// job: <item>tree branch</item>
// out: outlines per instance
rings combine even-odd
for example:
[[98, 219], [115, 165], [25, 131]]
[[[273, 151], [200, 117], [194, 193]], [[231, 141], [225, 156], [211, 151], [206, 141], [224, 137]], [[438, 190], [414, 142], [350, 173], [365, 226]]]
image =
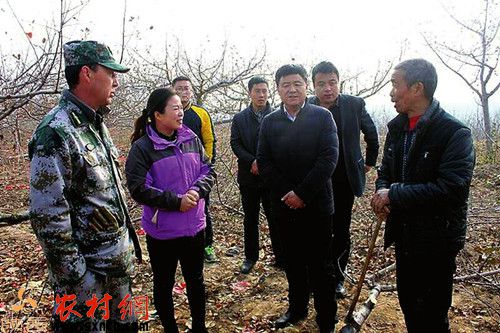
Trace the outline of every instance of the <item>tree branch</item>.
[[30, 98], [39, 95], [48, 95], [59, 94], [60, 92], [61, 91], [53, 90], [39, 90], [37, 91], [33, 91], [28, 93], [16, 95], [8, 95], [0, 96], [0, 102], [2, 102], [6, 100], [17, 99]]

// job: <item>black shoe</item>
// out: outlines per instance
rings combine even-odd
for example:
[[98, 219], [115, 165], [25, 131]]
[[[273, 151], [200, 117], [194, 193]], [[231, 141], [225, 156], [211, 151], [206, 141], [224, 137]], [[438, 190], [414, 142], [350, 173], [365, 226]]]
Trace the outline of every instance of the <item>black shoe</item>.
[[289, 310], [286, 313], [275, 321], [275, 327], [278, 328], [283, 328], [288, 326], [289, 325], [294, 325], [300, 321], [306, 318], [307, 316], [306, 314], [302, 315], [296, 315], [292, 314]]
[[336, 296], [338, 299], [342, 299], [346, 297], [347, 292], [343, 285], [343, 282], [339, 282], [336, 286], [335, 288], [335, 292]]
[[320, 333], [334, 333], [335, 328], [334, 327], [332, 328], [320, 328]]
[[250, 259], [245, 259], [243, 263], [240, 268], [241, 273], [246, 274], [247, 274], [251, 271], [255, 264], [255, 261], [249, 260]]

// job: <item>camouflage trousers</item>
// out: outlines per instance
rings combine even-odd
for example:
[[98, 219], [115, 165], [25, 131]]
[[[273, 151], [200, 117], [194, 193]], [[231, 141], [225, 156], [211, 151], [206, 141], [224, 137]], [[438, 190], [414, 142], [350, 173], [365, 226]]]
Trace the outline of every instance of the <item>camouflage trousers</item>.
[[54, 286], [54, 309], [52, 315], [52, 320], [54, 332], [138, 332], [137, 318], [133, 312], [126, 313], [127, 308], [126, 301], [131, 299], [131, 277], [108, 277], [88, 270], [77, 285]]

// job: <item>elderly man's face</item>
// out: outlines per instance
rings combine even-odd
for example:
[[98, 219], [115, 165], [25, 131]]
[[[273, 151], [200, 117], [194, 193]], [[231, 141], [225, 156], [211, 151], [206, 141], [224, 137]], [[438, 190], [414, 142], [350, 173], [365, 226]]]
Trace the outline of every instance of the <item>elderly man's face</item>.
[[407, 114], [413, 109], [414, 105], [414, 95], [412, 91], [412, 87], [409, 87], [406, 80], [404, 71], [399, 70], [395, 70], [393, 73], [391, 78], [392, 88], [390, 92], [390, 96], [395, 108], [398, 113]]
[[283, 102], [287, 109], [296, 109], [301, 107], [305, 100], [306, 96], [307, 84], [303, 78], [298, 74], [292, 74], [283, 77], [279, 80], [278, 91], [282, 102]]

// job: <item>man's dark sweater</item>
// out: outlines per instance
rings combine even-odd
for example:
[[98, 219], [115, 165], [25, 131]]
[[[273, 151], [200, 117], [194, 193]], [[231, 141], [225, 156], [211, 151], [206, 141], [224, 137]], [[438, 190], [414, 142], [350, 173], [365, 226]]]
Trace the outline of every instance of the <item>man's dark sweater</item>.
[[306, 103], [302, 108], [294, 121], [288, 119], [282, 106], [264, 118], [261, 126], [257, 158], [260, 174], [271, 189], [271, 197], [275, 206], [288, 209], [280, 200], [287, 193], [292, 190], [304, 201], [306, 210], [319, 215], [332, 215], [334, 210], [331, 177], [336, 165], [338, 157], [338, 140], [335, 123], [330, 112], [321, 107]]

